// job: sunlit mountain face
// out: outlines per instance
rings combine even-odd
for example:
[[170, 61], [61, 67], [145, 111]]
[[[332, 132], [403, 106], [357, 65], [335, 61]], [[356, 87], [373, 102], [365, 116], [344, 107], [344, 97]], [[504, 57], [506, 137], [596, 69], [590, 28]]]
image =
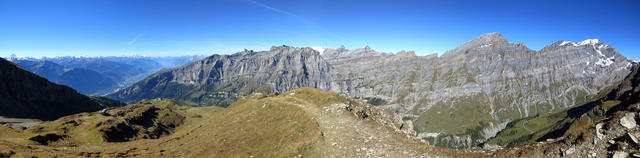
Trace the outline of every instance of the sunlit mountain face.
[[210, 1], [189, 0], [183, 1], [77, 1], [65, 0], [43, 1], [0, 1], [0, 99], [0, 157], [347, 157], [639, 157], [639, 63], [640, 42], [638, 1], [490, 1], [349, 1], [327, 0], [287, 1], [242, 0]]

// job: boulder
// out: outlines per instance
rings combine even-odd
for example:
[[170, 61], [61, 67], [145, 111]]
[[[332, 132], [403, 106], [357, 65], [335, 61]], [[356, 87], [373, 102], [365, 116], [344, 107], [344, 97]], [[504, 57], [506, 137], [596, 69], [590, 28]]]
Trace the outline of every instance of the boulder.
[[415, 133], [414, 128], [413, 121], [411, 120], [408, 120], [404, 121], [400, 127], [400, 130], [406, 134], [413, 136], [416, 136], [416, 131]]
[[625, 114], [625, 116], [620, 119], [620, 124], [624, 127], [628, 129], [631, 129], [636, 127], [635, 114], [634, 112], [629, 112]]
[[627, 140], [631, 143], [635, 145], [638, 145], [638, 139], [633, 135], [629, 133], [625, 133], [627, 134], [625, 136]]
[[601, 140], [603, 139], [603, 135], [601, 131], [604, 124], [605, 123], [598, 123], [596, 126], [596, 134], [597, 138]]
[[624, 151], [615, 151], [615, 152], [612, 157], [613, 158], [625, 158], [630, 154]]

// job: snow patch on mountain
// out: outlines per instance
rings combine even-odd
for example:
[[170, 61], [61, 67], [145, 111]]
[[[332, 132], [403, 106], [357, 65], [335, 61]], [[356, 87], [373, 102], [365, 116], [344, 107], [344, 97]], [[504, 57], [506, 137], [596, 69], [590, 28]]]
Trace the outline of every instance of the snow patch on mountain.
[[585, 40], [581, 42], [578, 43], [578, 45], [594, 45], [600, 43], [601, 43], [599, 39], [588, 39], [586, 40]]
[[573, 44], [571, 45], [577, 46], [577, 44], [572, 42], [567, 41], [563, 41], [560, 45], [559, 43], [559, 46], [563, 46], [569, 44]]
[[557, 46], [562, 46], [571, 44], [573, 46], [582, 46], [591, 45], [596, 46], [594, 45], [602, 44], [598, 47], [605, 47], [609, 45], [604, 44], [598, 39], [589, 39], [579, 42], [564, 41]]
[[604, 67], [608, 66], [614, 63], [614, 56], [607, 58], [600, 58], [595, 64], [599, 66]]
[[492, 45], [490, 42], [489, 44], [485, 44], [480, 46], [480, 48], [483, 48], [488, 47]]
[[[601, 51], [609, 47], [609, 45], [605, 44], [598, 39], [588, 39], [580, 42], [575, 42], [565, 41], [561, 42], [558, 46], [563, 46], [568, 45], [576, 47], [583, 46], [591, 46], [595, 52], [599, 57], [598, 61], [594, 63], [599, 66], [604, 67], [608, 66], [614, 63], [615, 59], [615, 56], [611, 55], [610, 57], [606, 55]], [[589, 64], [588, 62], [587, 65]]]

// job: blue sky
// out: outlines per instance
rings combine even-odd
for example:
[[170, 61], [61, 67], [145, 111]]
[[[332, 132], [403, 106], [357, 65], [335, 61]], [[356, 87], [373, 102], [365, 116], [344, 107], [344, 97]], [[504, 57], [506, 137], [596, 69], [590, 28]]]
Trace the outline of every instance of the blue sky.
[[579, 1], [559, 0], [538, 1], [512, 0], [499, 1], [491, 0], [445, 1], [411, 0], [407, 1], [397, 0], [384, 1], [366, 0], [299, 0], [293, 1], [271, 0], [239, 0], [177, 1], [89, 0], [65, 1], [43, 0], [0, 0], [0, 57], [14, 53], [20, 56], [111, 55], [122, 55], [133, 54], [161, 56], [200, 54], [230, 54], [244, 49], [265, 50], [274, 45], [313, 46], [335, 47], [343, 45], [350, 49], [368, 45], [376, 50], [390, 52], [405, 50], [414, 50], [420, 55], [444, 52], [485, 33], [499, 32], [512, 43], [523, 43], [536, 51], [557, 40], [580, 41], [590, 38], [596, 38], [616, 48], [627, 57], [640, 59], [640, 0], [619, 1], [615, 0], [601, 1], [583, 0]]

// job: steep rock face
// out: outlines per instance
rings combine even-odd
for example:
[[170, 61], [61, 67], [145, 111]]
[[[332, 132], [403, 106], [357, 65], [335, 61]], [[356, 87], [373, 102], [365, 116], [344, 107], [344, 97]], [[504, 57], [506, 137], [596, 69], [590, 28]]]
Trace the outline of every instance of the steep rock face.
[[[565, 126], [560, 128], [553, 128], [546, 136], [552, 135], [533, 144], [499, 150], [495, 150], [491, 151], [479, 149], [475, 151], [486, 153], [494, 157], [547, 157], [551, 156], [556, 157], [626, 157], [640, 154], [638, 148], [639, 142], [637, 138], [640, 134], [636, 123], [637, 115], [640, 110], [640, 106], [638, 106], [640, 99], [638, 91], [638, 81], [640, 81], [640, 76], [638, 72], [640, 68], [636, 65], [631, 73], [613, 90], [607, 95], [601, 98], [597, 101], [596, 106], [587, 104], [575, 107], [570, 110], [575, 116], [568, 117], [563, 119], [563, 123], [557, 123], [556, 126]], [[617, 102], [614, 104], [607, 105], [607, 102]]]
[[330, 79], [328, 74], [329, 70], [328, 64], [320, 57], [319, 53], [310, 48], [297, 48], [286, 46], [279, 46], [267, 51], [260, 52], [246, 51], [230, 55], [214, 55], [182, 67], [157, 73], [131, 87], [110, 95], [111, 97], [129, 102], [134, 102], [141, 98], [151, 98], [162, 97], [173, 98], [191, 105], [212, 105], [227, 106], [237, 98], [255, 92], [269, 93], [276, 92], [281, 92], [305, 86], [311, 86], [326, 89]]
[[[419, 135], [433, 144], [461, 148], [474, 146], [503, 129], [509, 121], [541, 113], [557, 110], [576, 105], [580, 105], [607, 93], [629, 73], [632, 63], [611, 47], [597, 40], [588, 40], [578, 43], [559, 41], [539, 51], [532, 50], [521, 44], [510, 43], [498, 33], [489, 33], [481, 36], [439, 56], [435, 55], [417, 56], [412, 52], [384, 53], [375, 51], [368, 47], [350, 50], [343, 47], [318, 49], [324, 52], [317, 52], [309, 48], [277, 47], [267, 52], [253, 52], [247, 51], [228, 56], [215, 55], [187, 66], [156, 74], [129, 88], [111, 95], [115, 98], [131, 102], [146, 98], [163, 97], [174, 98], [192, 105], [201, 105], [226, 103], [253, 92], [281, 92], [303, 86], [309, 86], [353, 97], [374, 100], [383, 107], [394, 111], [406, 119], [414, 121], [416, 130]], [[292, 62], [303, 58], [305, 62]]]
[[102, 108], [99, 104], [95, 102], [88, 97], [80, 94], [68, 87], [55, 84], [41, 77], [27, 71], [15, 64], [0, 57], [0, 116], [23, 118], [35, 118], [45, 120], [52, 120], [66, 115], [83, 112], [96, 111]]
[[[440, 57], [430, 56], [408, 57], [373, 52], [367, 55], [340, 56], [336, 57], [329, 54], [359, 54], [347, 51], [339, 53], [323, 53], [323, 57], [333, 66], [331, 91], [354, 97], [385, 99], [388, 104], [383, 106], [415, 121], [417, 131], [433, 144], [455, 147], [469, 147], [479, 143], [484, 138], [493, 136], [511, 120], [586, 103], [600, 93], [609, 90], [630, 72], [631, 63], [613, 48], [597, 40], [589, 40], [579, 43], [557, 42], [540, 51], [534, 51], [521, 44], [508, 43], [500, 34], [493, 33], [482, 36], [445, 53]], [[347, 67], [340, 61], [348, 61]]]

